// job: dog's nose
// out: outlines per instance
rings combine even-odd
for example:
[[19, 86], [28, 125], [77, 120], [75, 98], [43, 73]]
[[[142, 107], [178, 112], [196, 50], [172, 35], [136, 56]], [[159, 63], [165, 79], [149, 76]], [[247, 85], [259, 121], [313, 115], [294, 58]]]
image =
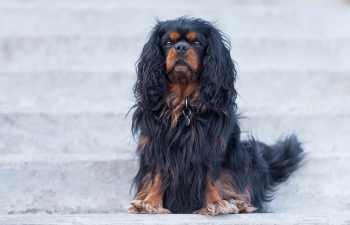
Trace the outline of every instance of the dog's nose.
[[182, 54], [186, 53], [189, 48], [185, 45], [184, 44], [180, 44], [176, 46], [175, 47], [176, 51], [181, 54]]

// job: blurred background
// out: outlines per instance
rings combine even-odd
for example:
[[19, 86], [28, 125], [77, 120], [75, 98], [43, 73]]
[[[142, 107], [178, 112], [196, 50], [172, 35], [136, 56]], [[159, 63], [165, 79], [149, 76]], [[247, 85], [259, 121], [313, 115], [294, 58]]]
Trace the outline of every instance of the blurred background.
[[345, 0], [199, 0], [190, 1], [132, 0], [127, 1], [99, 0], [0, 0], [0, 214], [43, 213], [124, 213], [131, 197], [128, 192], [138, 164], [133, 158], [135, 143], [130, 134], [130, 115], [126, 117], [126, 113], [133, 104], [132, 86], [136, 79], [134, 66], [156, 17], [163, 20], [189, 15], [211, 21], [217, 20], [217, 26], [231, 38], [232, 46], [231, 54], [238, 66], [238, 80], [236, 85], [239, 93], [237, 104], [247, 118], [241, 120], [245, 136], [251, 132], [256, 139], [272, 144], [281, 136], [296, 132], [308, 153], [308, 162], [279, 188], [276, 199], [268, 205], [271, 212], [350, 212], [350, 106], [350, 13], [349, 2]]

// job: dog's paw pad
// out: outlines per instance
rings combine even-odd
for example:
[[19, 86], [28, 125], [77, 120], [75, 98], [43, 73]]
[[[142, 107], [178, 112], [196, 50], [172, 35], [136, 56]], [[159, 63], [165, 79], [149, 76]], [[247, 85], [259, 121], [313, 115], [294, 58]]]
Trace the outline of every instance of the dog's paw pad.
[[155, 207], [150, 204], [143, 202], [145, 201], [139, 200], [134, 200], [130, 202], [130, 206], [127, 209], [128, 213], [143, 214], [169, 214], [171, 213], [169, 210], [165, 209], [160, 206], [159, 207]]

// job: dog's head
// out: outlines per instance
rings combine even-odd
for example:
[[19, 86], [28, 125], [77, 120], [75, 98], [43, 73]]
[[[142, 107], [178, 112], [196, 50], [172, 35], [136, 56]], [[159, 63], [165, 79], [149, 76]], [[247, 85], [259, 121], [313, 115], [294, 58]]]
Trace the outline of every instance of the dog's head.
[[[211, 23], [205, 20], [193, 18], [181, 17], [174, 20], [162, 21], [157, 21], [157, 23], [150, 33], [149, 40], [145, 45], [140, 56], [137, 67], [138, 78], [134, 88], [135, 96], [144, 108], [154, 111], [160, 110], [166, 104], [167, 96], [173, 94], [169, 92], [169, 86], [176, 84], [184, 88], [177, 87], [177, 104], [182, 104], [183, 99], [192, 94], [191, 92], [196, 90], [199, 94], [199, 98], [206, 109], [216, 111], [226, 111], [228, 107], [233, 107], [236, 96], [236, 92], [234, 88], [236, 73], [235, 67], [230, 55], [230, 44], [226, 36]], [[177, 105], [173, 105], [174, 109]]]
[[207, 40], [200, 30], [194, 31], [196, 30], [180, 26], [180, 24], [176, 24], [173, 28], [168, 30], [161, 38], [162, 48], [163, 54], [166, 62], [165, 67], [168, 77], [171, 82], [175, 82], [176, 80], [191, 81], [198, 78], [198, 74], [201, 69], [202, 64], [206, 47], [208, 44]]

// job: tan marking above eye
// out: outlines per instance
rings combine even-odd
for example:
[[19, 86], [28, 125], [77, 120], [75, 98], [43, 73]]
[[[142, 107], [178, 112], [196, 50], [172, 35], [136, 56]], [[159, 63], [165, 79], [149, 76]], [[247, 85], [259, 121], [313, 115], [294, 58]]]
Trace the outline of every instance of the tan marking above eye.
[[173, 32], [169, 34], [169, 38], [174, 42], [180, 37], [180, 34], [177, 32]]
[[186, 37], [189, 41], [193, 41], [196, 37], [197, 39], [197, 37], [196, 33], [192, 32], [191, 32], [187, 34]]

